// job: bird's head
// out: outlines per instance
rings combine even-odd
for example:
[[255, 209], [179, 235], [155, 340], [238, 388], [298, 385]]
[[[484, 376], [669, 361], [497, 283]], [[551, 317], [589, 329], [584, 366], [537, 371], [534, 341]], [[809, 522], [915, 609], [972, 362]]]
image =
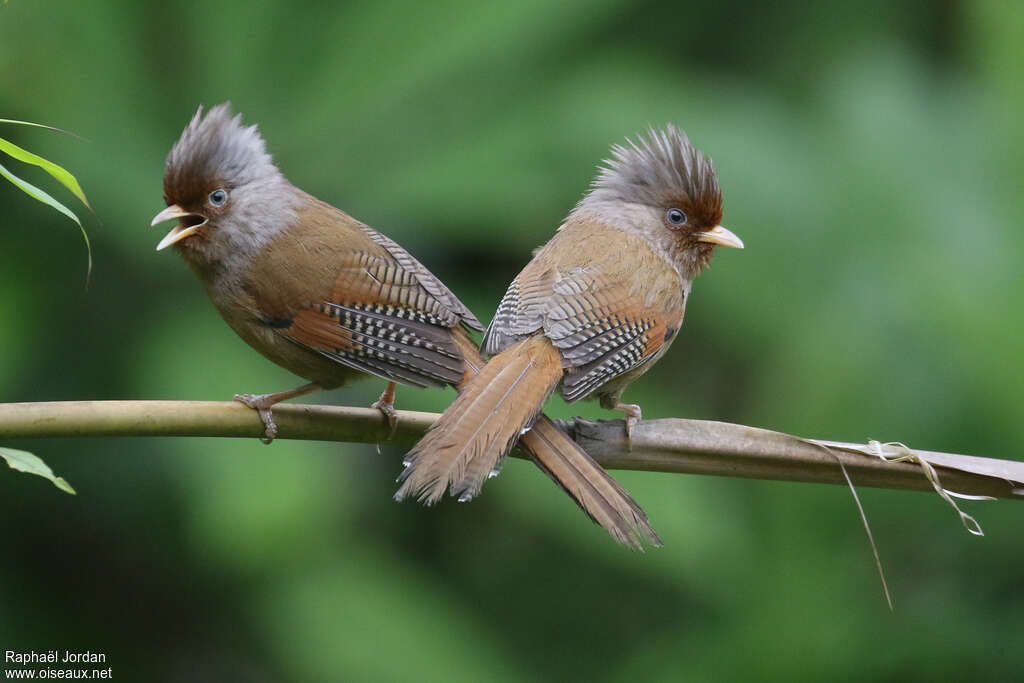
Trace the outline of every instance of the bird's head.
[[158, 251], [174, 244], [188, 260], [199, 262], [222, 261], [232, 253], [243, 254], [262, 245], [294, 219], [294, 190], [275, 165], [256, 126], [243, 126], [241, 114], [232, 115], [229, 102], [212, 107], [205, 115], [201, 105], [167, 156], [164, 178], [164, 197], [167, 207], [154, 217], [152, 225], [174, 219], [179, 221], [156, 247]]
[[611, 148], [612, 157], [604, 162], [590, 190], [577, 207], [576, 212], [588, 212], [605, 217], [621, 229], [641, 234], [657, 250], [673, 262], [686, 279], [692, 279], [706, 266], [716, 245], [743, 249], [743, 241], [722, 225], [722, 195], [711, 160], [694, 147], [684, 133], [670, 124], [662, 132], [651, 128], [646, 135]]

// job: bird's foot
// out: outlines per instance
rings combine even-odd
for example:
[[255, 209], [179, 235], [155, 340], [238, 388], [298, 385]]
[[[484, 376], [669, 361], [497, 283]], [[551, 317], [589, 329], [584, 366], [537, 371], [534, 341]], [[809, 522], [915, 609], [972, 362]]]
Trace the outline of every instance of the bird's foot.
[[394, 407], [395, 391], [395, 382], [390, 382], [378, 400], [370, 406], [380, 411], [387, 421], [390, 427], [390, 431], [388, 436], [388, 440], [392, 439], [398, 427], [398, 418], [397, 413]]
[[624, 413], [626, 417], [625, 422], [625, 430], [627, 439], [627, 443], [630, 450], [632, 445], [631, 440], [633, 428], [642, 420], [642, 411], [639, 405], [635, 404], [631, 404], [617, 403], [613, 409]]
[[276, 396], [272, 394], [235, 394], [234, 400], [241, 403], [246, 406], [257, 411], [265, 427], [265, 436], [260, 439], [264, 444], [270, 444], [275, 438], [277, 434], [277, 427], [272, 414], [272, 406], [279, 401], [270, 400]]
[[272, 414], [272, 406], [283, 401], [320, 390], [320, 386], [314, 383], [309, 383], [288, 391], [265, 394], [236, 394], [233, 399], [258, 412], [265, 427], [265, 436], [260, 439], [264, 444], [270, 444], [277, 435], [277, 427]]

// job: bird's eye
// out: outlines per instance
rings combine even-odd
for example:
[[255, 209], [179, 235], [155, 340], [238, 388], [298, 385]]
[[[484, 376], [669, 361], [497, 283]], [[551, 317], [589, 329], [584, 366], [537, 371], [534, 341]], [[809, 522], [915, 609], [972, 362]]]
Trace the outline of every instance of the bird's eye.
[[226, 190], [222, 189], [217, 189], [210, 193], [208, 198], [211, 205], [219, 207], [225, 204], [228, 196]]
[[687, 221], [687, 216], [683, 211], [677, 208], [670, 208], [666, 214], [666, 219], [669, 224], [675, 226], [679, 226], [684, 225]]

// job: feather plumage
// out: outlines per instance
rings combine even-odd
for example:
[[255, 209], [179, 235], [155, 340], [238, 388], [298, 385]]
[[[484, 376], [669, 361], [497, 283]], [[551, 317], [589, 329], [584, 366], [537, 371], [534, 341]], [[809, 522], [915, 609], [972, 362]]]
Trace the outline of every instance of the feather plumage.
[[544, 400], [551, 392], [561, 376], [561, 366], [557, 351], [544, 338], [538, 337], [493, 358], [462, 390], [444, 415], [406, 457], [407, 468], [400, 478], [402, 484], [395, 496], [399, 500], [411, 496], [429, 504], [437, 502], [447, 489], [461, 500], [468, 500], [477, 495], [490, 472], [496, 469], [524, 430], [528, 429], [539, 414]]

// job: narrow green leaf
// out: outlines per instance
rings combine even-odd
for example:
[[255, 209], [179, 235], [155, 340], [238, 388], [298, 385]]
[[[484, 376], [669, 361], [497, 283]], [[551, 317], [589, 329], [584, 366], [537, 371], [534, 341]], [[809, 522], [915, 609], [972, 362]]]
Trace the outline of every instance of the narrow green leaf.
[[47, 125], [32, 122], [8, 119], [0, 119], [0, 123], [6, 123], [41, 128], [69, 135], [80, 139], [84, 139], [73, 132]]
[[49, 480], [58, 488], [75, 496], [76, 492], [64, 478], [55, 476], [50, 467], [42, 460], [34, 454], [24, 451], [0, 447], [0, 458], [4, 459], [10, 468], [22, 472], [37, 475]]
[[44, 170], [61, 183], [77, 197], [87, 208], [92, 209], [77, 179], [69, 172], [59, 165], [26, 150], [0, 137], [0, 150], [20, 161], [38, 166]]
[[49, 205], [75, 222], [79, 227], [87, 247], [88, 262], [87, 277], [87, 283], [91, 273], [92, 267], [91, 244], [84, 228], [77, 216], [69, 209], [43, 190], [20, 178], [13, 174], [2, 165], [0, 165], [0, 174], [25, 193], [43, 203]]

